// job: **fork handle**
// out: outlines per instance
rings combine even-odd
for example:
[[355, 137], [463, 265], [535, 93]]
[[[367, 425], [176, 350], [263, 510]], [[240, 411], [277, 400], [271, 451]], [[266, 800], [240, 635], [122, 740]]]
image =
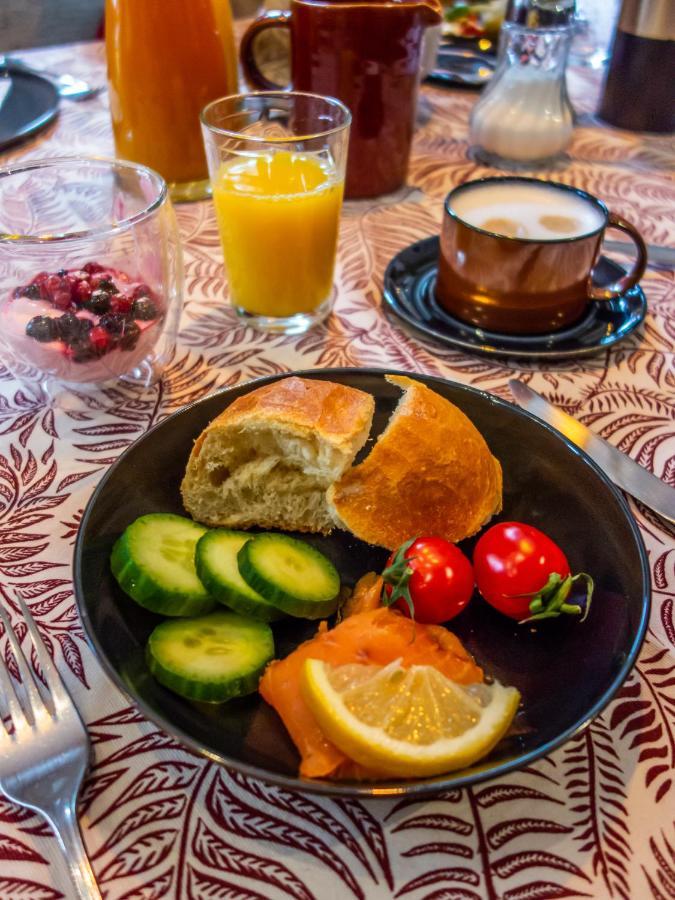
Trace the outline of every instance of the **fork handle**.
[[48, 817], [57, 837], [65, 858], [78, 900], [101, 900], [101, 895], [91, 868], [80, 830], [74, 803], [65, 803], [60, 805], [55, 809], [50, 810]]

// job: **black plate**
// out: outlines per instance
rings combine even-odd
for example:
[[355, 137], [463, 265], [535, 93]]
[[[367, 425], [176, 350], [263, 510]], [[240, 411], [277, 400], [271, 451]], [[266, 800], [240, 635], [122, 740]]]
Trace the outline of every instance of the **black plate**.
[[57, 115], [59, 104], [58, 92], [52, 83], [41, 77], [15, 68], [10, 65], [0, 67], [0, 78], [7, 72], [12, 79], [12, 84], [0, 108], [0, 150], [26, 138], [47, 125]]
[[439, 49], [434, 69], [427, 75], [426, 80], [443, 86], [475, 88], [481, 89], [490, 81], [496, 67], [496, 61], [495, 57], [471, 48], [456, 47], [442, 44]]
[[[424, 793], [483, 780], [526, 765], [555, 748], [588, 724], [610, 700], [629, 673], [642, 643], [649, 612], [649, 575], [643, 543], [627, 505], [594, 463], [556, 432], [522, 410], [491, 395], [438, 378], [416, 376], [464, 410], [482, 432], [504, 469], [504, 511], [501, 518], [527, 521], [542, 528], [566, 549], [573, 570], [591, 572], [597, 589], [589, 616], [585, 623], [562, 621], [540, 628], [520, 628], [476, 597], [451, 626], [489, 674], [520, 689], [523, 699], [514, 734], [502, 741], [485, 762], [466, 770], [433, 779], [376, 783], [377, 794]], [[245, 772], [287, 786], [337, 794], [373, 794], [373, 784], [301, 780], [296, 776], [298, 756], [277, 714], [256, 695], [219, 706], [191, 703], [171, 693], [151, 678], [144, 661], [145, 640], [160, 618], [140, 608], [120, 591], [110, 573], [108, 561], [113, 541], [134, 518], [147, 512], [182, 512], [178, 488], [192, 444], [204, 427], [237, 397], [278, 378], [274, 376], [234, 387], [208, 397], [172, 415], [135, 442], [108, 471], [94, 493], [83, 516], [75, 551], [75, 591], [83, 626], [106, 671], [150, 719], [192, 749]], [[349, 586], [361, 573], [381, 567], [387, 554], [337, 530], [332, 536], [311, 538], [334, 562]], [[378, 370], [326, 369], [297, 374], [340, 382], [372, 393], [377, 399], [373, 433], [381, 432], [401, 393]], [[314, 632], [317, 624], [294, 619], [274, 626], [278, 656], [283, 656]], [[466, 541], [462, 548], [470, 554], [474, 541]]]
[[[508, 335], [486, 331], [456, 319], [440, 307], [434, 295], [439, 253], [439, 237], [433, 236], [414, 243], [402, 250], [390, 262], [384, 275], [384, 300], [388, 307], [400, 318], [419, 332], [451, 347], [492, 357], [551, 360], [590, 356], [601, 352], [634, 332], [644, 320], [647, 307], [645, 295], [638, 285], [612, 301], [591, 303], [583, 319], [571, 327], [549, 334], [528, 336]], [[626, 273], [621, 265], [601, 256], [595, 269], [598, 283], [610, 284]]]

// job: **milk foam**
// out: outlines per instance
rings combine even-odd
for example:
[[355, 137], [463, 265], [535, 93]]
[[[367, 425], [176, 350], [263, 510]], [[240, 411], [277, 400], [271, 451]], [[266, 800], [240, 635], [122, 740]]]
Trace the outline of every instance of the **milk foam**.
[[604, 214], [593, 204], [585, 200], [574, 192], [551, 187], [515, 182], [500, 183], [487, 183], [464, 189], [456, 194], [451, 203], [451, 208], [461, 220], [473, 226], [502, 235], [544, 241], [554, 241], [582, 236], [594, 232], [604, 224]]

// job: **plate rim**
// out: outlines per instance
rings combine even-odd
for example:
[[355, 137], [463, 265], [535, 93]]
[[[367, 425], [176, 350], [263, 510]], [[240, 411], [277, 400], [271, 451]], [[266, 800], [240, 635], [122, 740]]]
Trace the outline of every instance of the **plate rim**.
[[[293, 790], [323, 795], [379, 798], [432, 795], [444, 790], [461, 788], [497, 778], [525, 767], [550, 753], [586, 729], [614, 698], [632, 670], [645, 639], [651, 608], [651, 575], [644, 541], [636, 521], [623, 494], [588, 455], [554, 428], [515, 404], [490, 392], [437, 375], [378, 367], [333, 367], [296, 370], [245, 380], [210, 393], [180, 408], [152, 426], [123, 451], [98, 482], [83, 511], [73, 552], [73, 582], [75, 602], [89, 646], [97, 662], [119, 690], [143, 716], [192, 752], [211, 761], [267, 783]], [[254, 765], [230, 759], [203, 746], [199, 740], [184, 732], [132, 693], [108, 658], [98, 639], [85, 605], [82, 587], [82, 537], [99, 495], [119, 464], [140, 442], [178, 416], [217, 396], [225, 396], [247, 385], [251, 390], [287, 377], [331, 378], [356, 373], [368, 376], [402, 375], [436, 383], [449, 384], [470, 394], [478, 395], [487, 402], [514, 412], [554, 435], [599, 478], [615, 497], [634, 538], [640, 561], [642, 588], [640, 620], [628, 652], [612, 682], [584, 716], [559, 735], [536, 749], [507, 760], [489, 769], [461, 776], [448, 773], [434, 781], [336, 782], [325, 779], [309, 779], [272, 772]]]
[[383, 278], [382, 295], [387, 309], [412, 329], [430, 339], [453, 349], [458, 349], [468, 353], [494, 359], [501, 359], [535, 361], [549, 361], [568, 360], [595, 356], [612, 348], [617, 344], [631, 336], [645, 321], [648, 306], [646, 297], [640, 283], [632, 288], [640, 303], [640, 316], [628, 333], [618, 335], [614, 334], [612, 339], [601, 345], [564, 350], [521, 350], [501, 349], [489, 343], [478, 345], [467, 342], [460, 337], [453, 337], [414, 319], [402, 309], [393, 288], [394, 278], [392, 271], [402, 253], [422, 245], [431, 245], [440, 241], [439, 234], [434, 234], [410, 243], [398, 251], [388, 262]]
[[60, 97], [54, 84], [46, 78], [36, 73], [25, 71], [9, 63], [2, 68], [9, 73], [11, 78], [22, 78], [31, 81], [36, 81], [47, 86], [53, 95], [50, 107], [38, 117], [32, 119], [10, 137], [0, 141], [0, 151], [7, 149], [25, 140], [41, 130], [56, 118], [60, 109]]

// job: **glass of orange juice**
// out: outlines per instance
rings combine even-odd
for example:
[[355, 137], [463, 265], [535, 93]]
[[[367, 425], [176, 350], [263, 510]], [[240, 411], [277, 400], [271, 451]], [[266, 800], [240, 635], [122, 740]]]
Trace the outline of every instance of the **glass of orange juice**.
[[202, 111], [202, 128], [217, 218], [229, 284], [230, 299], [238, 314], [257, 329], [290, 334], [302, 333], [328, 316], [332, 302], [334, 268], [343, 193], [351, 113], [339, 100], [304, 92], [256, 92], [223, 98], [210, 104]]

